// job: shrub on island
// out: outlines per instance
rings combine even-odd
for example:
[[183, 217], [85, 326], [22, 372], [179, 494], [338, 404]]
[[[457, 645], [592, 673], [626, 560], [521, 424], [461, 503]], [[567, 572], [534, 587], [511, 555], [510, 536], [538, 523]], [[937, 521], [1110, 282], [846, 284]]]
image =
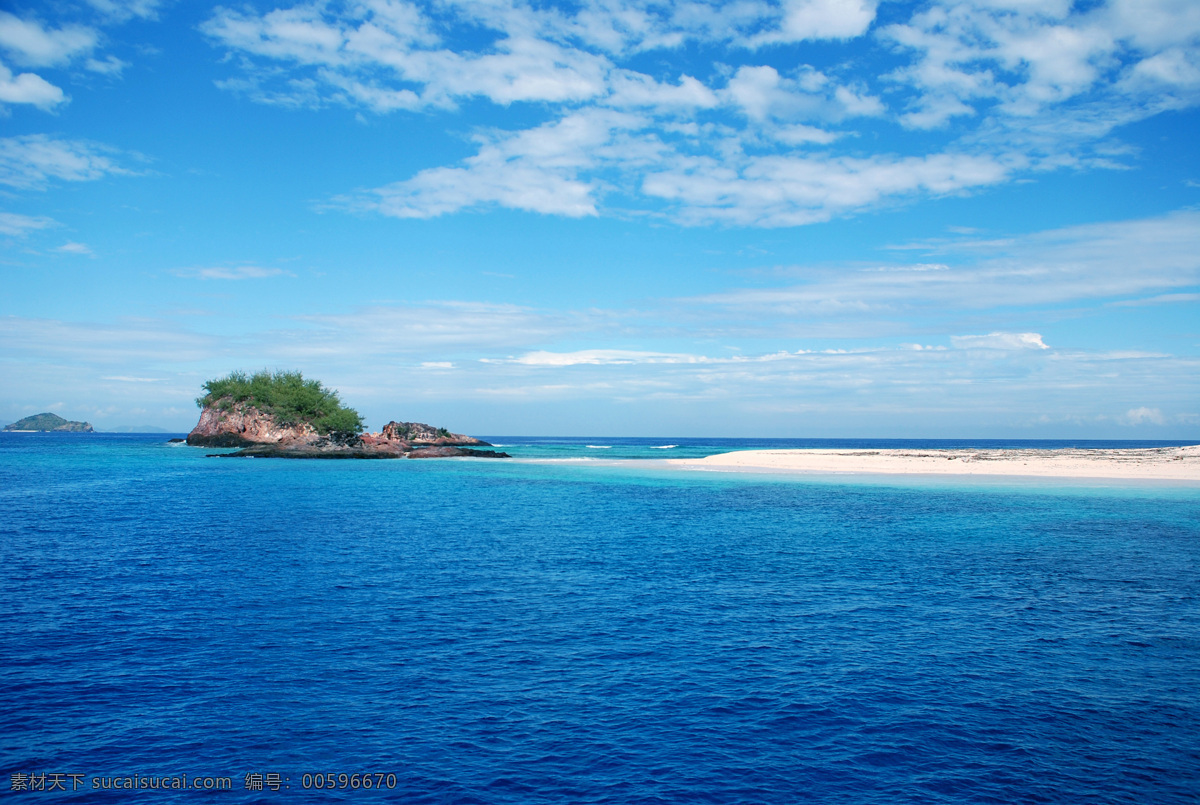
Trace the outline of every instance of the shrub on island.
[[238, 371], [203, 384], [206, 393], [195, 401], [202, 408], [215, 408], [228, 411], [239, 405], [251, 406], [272, 417], [280, 425], [289, 426], [307, 423], [322, 435], [335, 434], [358, 434], [364, 430], [364, 422], [358, 412], [342, 405], [337, 392], [326, 388], [317, 380], [305, 380], [299, 371], [276, 371], [262, 370], [251, 375]]

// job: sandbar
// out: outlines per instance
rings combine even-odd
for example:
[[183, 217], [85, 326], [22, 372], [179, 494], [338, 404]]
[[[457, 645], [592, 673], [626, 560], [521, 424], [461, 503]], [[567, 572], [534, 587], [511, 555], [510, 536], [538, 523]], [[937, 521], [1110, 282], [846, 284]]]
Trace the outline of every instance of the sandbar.
[[1071, 448], [1061, 449], [781, 449], [736, 451], [695, 459], [666, 459], [665, 463], [680, 469], [717, 471], [813, 474], [876, 474], [976, 476], [1019, 476], [1140, 480], [1200, 481], [1200, 444], [1184, 447], [1100, 449]]

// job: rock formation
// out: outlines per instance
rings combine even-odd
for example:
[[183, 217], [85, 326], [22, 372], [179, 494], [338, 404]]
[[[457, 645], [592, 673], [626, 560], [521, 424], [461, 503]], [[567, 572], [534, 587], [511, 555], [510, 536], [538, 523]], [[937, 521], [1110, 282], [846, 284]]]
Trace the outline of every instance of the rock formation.
[[452, 433], [443, 428], [437, 428], [421, 423], [390, 421], [382, 430], [379, 436], [384, 439], [395, 442], [407, 442], [413, 445], [428, 446], [491, 446], [486, 442], [466, 435]]
[[268, 444], [280, 444], [309, 440], [317, 436], [316, 430], [306, 422], [287, 424], [281, 423], [273, 416], [251, 405], [242, 403], [227, 407], [207, 406], [203, 408], [198, 423], [189, 434], [186, 441], [189, 445], [215, 447], [246, 447]]

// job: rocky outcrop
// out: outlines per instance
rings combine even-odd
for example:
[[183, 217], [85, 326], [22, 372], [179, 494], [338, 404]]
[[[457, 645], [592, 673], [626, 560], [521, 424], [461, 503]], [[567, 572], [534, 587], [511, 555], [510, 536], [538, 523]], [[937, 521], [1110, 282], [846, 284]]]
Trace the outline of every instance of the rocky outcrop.
[[391, 421], [384, 427], [379, 435], [386, 440], [397, 442], [402, 441], [417, 446], [491, 446], [486, 442], [466, 435], [452, 433], [443, 428], [437, 428], [421, 423]]
[[241, 447], [237, 452], [212, 455], [223, 457], [336, 458], [376, 459], [393, 458], [432, 458], [462, 456], [497, 458], [509, 458], [509, 454], [472, 448], [490, 446], [487, 442], [420, 423], [389, 422], [380, 433], [320, 435], [309, 423], [284, 425], [268, 414], [251, 405], [241, 404], [223, 407], [219, 405], [204, 407], [197, 425], [189, 434], [186, 441], [190, 445], [213, 447]]
[[253, 406], [245, 404], [229, 404], [226, 408], [219, 404], [203, 408], [198, 423], [188, 435], [186, 440], [189, 445], [213, 447], [248, 447], [258, 445], [308, 441], [318, 436], [314, 428], [305, 422], [290, 424], [280, 423], [275, 417]]

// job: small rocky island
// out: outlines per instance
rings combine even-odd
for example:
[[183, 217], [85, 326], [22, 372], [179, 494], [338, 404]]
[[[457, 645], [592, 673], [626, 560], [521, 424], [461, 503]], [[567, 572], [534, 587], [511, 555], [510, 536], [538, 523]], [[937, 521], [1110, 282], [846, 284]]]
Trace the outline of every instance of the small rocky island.
[[391, 421], [378, 433], [365, 433], [359, 412], [341, 405], [337, 392], [325, 388], [319, 381], [305, 380], [299, 372], [260, 372], [252, 375], [236, 372], [205, 384], [206, 394], [196, 400], [202, 412], [198, 423], [185, 439], [188, 445], [212, 447], [238, 447], [237, 452], [214, 454], [223, 457], [327, 458], [428, 458], [465, 456], [507, 459], [509, 454], [476, 448], [491, 446], [482, 440], [421, 423]]
[[46, 412], [27, 417], [4, 427], [4, 431], [71, 432], [94, 432], [93, 426], [87, 422], [69, 421], [55, 414]]

